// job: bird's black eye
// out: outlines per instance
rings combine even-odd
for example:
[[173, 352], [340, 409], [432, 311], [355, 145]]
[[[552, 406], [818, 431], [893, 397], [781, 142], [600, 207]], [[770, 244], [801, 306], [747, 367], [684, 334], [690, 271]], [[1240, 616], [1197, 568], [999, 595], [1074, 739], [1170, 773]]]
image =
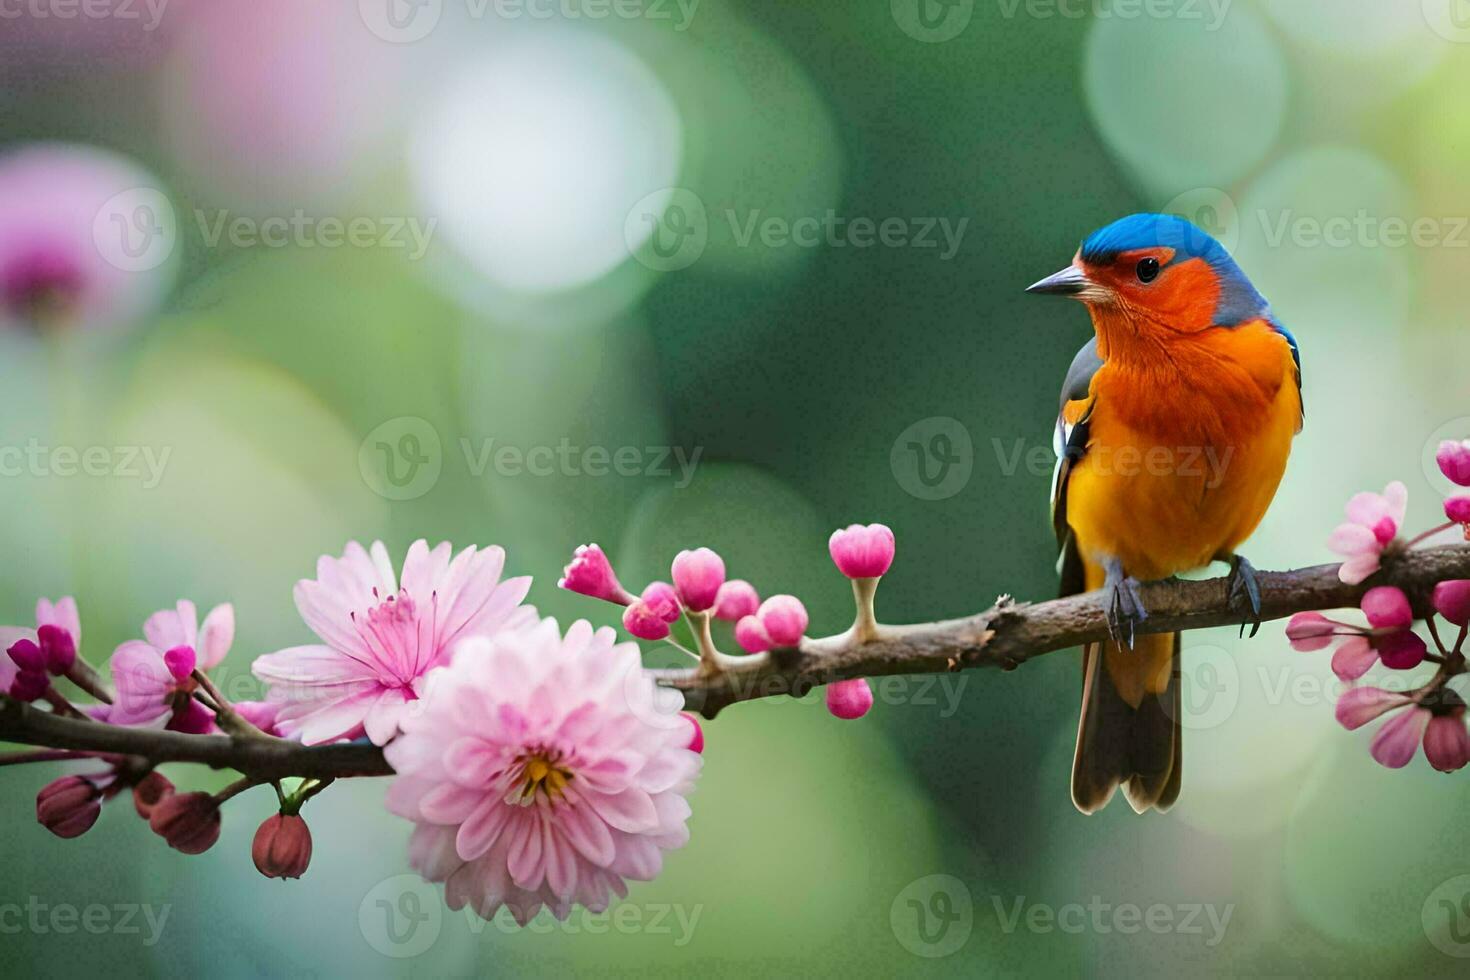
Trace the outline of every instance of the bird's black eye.
[[1137, 265], [1136, 272], [1138, 280], [1145, 284], [1151, 283], [1159, 276], [1161, 269], [1159, 261], [1151, 256], [1141, 260]]

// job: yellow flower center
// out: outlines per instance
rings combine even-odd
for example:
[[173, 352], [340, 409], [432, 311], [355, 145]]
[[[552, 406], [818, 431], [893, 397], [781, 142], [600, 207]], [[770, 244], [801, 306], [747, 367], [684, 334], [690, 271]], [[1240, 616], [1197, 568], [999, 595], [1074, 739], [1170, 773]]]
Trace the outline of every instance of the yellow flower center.
[[565, 787], [574, 776], [571, 772], [557, 765], [557, 760], [539, 752], [528, 757], [523, 764], [520, 778], [508, 797], [507, 802], [528, 806], [533, 804], [538, 793], [542, 794], [550, 801], [555, 802], [562, 798]]

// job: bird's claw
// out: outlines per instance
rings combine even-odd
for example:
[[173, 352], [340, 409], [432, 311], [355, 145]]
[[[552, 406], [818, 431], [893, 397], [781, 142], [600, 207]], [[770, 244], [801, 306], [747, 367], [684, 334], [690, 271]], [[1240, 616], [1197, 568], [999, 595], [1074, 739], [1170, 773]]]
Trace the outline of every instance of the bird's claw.
[[1149, 617], [1139, 591], [1139, 581], [1122, 573], [1121, 567], [1114, 565], [1107, 568], [1107, 578], [1103, 587], [1103, 606], [1110, 635], [1114, 643], [1129, 649], [1133, 648], [1137, 626]]
[[1255, 638], [1261, 627], [1261, 595], [1256, 571], [1249, 561], [1242, 556], [1236, 555], [1231, 558], [1231, 570], [1228, 580], [1229, 605], [1232, 611], [1243, 618], [1240, 630], [1241, 637], [1246, 637], [1246, 628], [1250, 628], [1249, 638]]

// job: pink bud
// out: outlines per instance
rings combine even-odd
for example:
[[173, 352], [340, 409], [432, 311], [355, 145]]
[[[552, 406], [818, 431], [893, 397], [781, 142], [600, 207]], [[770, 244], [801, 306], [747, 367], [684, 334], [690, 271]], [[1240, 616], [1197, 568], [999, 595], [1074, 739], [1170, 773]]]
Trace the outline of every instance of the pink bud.
[[845, 720], [853, 720], [863, 717], [871, 708], [874, 702], [873, 692], [867, 680], [861, 678], [829, 684], [826, 689], [826, 702], [829, 712], [835, 717]]
[[209, 849], [218, 840], [221, 829], [221, 818], [218, 806], [210, 794], [201, 792], [167, 795], [153, 807], [149, 819], [151, 830], [166, 840], [169, 846], [186, 854], [199, 854]]
[[85, 777], [74, 775], [58, 779], [46, 785], [37, 795], [36, 808], [38, 821], [56, 836], [68, 839], [80, 836], [94, 825], [100, 814], [101, 790]]
[[715, 552], [707, 548], [681, 551], [672, 562], [672, 575], [675, 588], [684, 607], [692, 612], [703, 612], [714, 606], [720, 589], [725, 580], [725, 565], [723, 559]]
[[267, 878], [299, 878], [306, 872], [312, 853], [312, 838], [306, 822], [298, 815], [277, 814], [266, 819], [258, 828], [252, 844], [252, 858], [258, 871]]
[[46, 659], [46, 668], [51, 674], [59, 676], [67, 673], [75, 663], [77, 650], [74, 639], [68, 630], [53, 624], [45, 624], [38, 627], [37, 631], [39, 647]]
[[1311, 652], [1323, 649], [1331, 644], [1336, 625], [1318, 612], [1304, 612], [1293, 616], [1286, 627], [1286, 635], [1294, 650], [1301, 652]]
[[656, 615], [669, 624], [678, 620], [682, 614], [680, 604], [674, 588], [669, 583], [655, 582], [645, 588], [641, 596], [642, 602]]
[[1448, 440], [1441, 444], [1437, 453], [1437, 461], [1443, 474], [1454, 483], [1463, 487], [1470, 487], [1470, 440], [1459, 442]]
[[743, 617], [737, 624], [734, 631], [736, 640], [743, 650], [752, 654], [764, 652], [770, 650], [773, 645], [770, 637], [758, 617], [754, 615]]
[[634, 599], [620, 584], [605, 554], [598, 544], [581, 545], [576, 549], [572, 562], [565, 567], [563, 576], [558, 582], [558, 587], [583, 595], [626, 606]]
[[791, 595], [778, 595], [769, 598], [761, 605], [758, 615], [773, 645], [777, 647], [795, 647], [799, 645], [809, 622], [808, 614], [800, 600]]
[[1412, 669], [1422, 663], [1428, 650], [1427, 645], [1421, 637], [1412, 631], [1404, 630], [1373, 639], [1373, 645], [1383, 665], [1391, 669], [1402, 670]]
[[197, 660], [196, 654], [193, 648], [189, 646], [179, 646], [169, 649], [164, 655], [164, 661], [171, 674], [176, 681], [183, 682], [191, 676], [195, 668]]
[[757, 612], [760, 601], [757, 591], [749, 582], [738, 578], [724, 582], [716, 596], [715, 615], [718, 619], [734, 623], [747, 616], [753, 615]]
[[1348, 730], [1355, 730], [1387, 712], [1409, 704], [1411, 699], [1403, 694], [1383, 690], [1378, 688], [1365, 686], [1351, 688], [1339, 698], [1335, 710], [1336, 720]]
[[850, 579], [877, 578], [887, 573], [893, 561], [895, 553], [895, 539], [892, 530], [884, 524], [863, 525], [853, 524], [846, 528], [834, 531], [829, 540], [829, 551], [833, 560], [841, 572]]
[[653, 641], [664, 639], [670, 635], [669, 623], [644, 601], [639, 599], [632, 602], [625, 611], [622, 618], [624, 627], [630, 634], [641, 639]]
[[689, 722], [692, 727], [692, 733], [690, 741], [687, 747], [690, 750], [702, 754], [704, 746], [704, 737], [701, 725], [696, 717], [688, 713], [681, 713], [684, 718]]
[[1470, 580], [1453, 580], [1439, 583], [1434, 590], [1432, 599], [1436, 610], [1448, 621], [1458, 626], [1465, 627], [1470, 621]]
[[1376, 629], [1407, 628], [1413, 621], [1412, 609], [1407, 597], [1400, 589], [1390, 586], [1372, 588], [1365, 594], [1361, 602], [1361, 607], [1368, 619], [1371, 626]]
[[174, 784], [155, 770], [148, 773], [133, 787], [132, 794], [136, 812], [145, 820], [149, 819], [153, 810], [161, 800], [174, 793]]
[[1434, 769], [1444, 772], [1457, 771], [1470, 762], [1470, 733], [1465, 722], [1465, 708], [1462, 706], [1443, 713], [1436, 712], [1429, 722], [1424, 736], [1423, 745], [1426, 757]]
[[1470, 496], [1459, 496], [1450, 498], [1445, 503], [1445, 514], [1450, 521], [1459, 524], [1470, 525]]
[[20, 670], [16, 674], [12, 682], [9, 693], [14, 699], [24, 702], [32, 702], [44, 696], [51, 686], [49, 676], [43, 672]]
[[27, 638], [22, 638], [10, 646], [7, 651], [10, 658], [21, 671], [36, 673], [44, 673], [46, 669], [46, 657], [37, 643]]
[[191, 698], [173, 712], [165, 726], [167, 730], [190, 734], [211, 734], [216, 730], [214, 713], [196, 700]]

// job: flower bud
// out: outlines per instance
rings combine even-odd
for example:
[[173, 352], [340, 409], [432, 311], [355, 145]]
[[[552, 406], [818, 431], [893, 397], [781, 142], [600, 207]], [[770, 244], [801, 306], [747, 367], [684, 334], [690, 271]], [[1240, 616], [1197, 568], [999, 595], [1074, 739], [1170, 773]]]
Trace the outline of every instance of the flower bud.
[[216, 729], [214, 713], [196, 700], [191, 698], [173, 712], [165, 726], [167, 730], [196, 735], [212, 734]]
[[74, 638], [68, 630], [53, 624], [44, 624], [37, 628], [38, 645], [45, 658], [46, 668], [51, 674], [59, 676], [66, 674], [75, 664], [77, 651]]
[[1402, 590], [1391, 586], [1384, 586], [1371, 589], [1362, 597], [1361, 607], [1371, 626], [1376, 629], [1405, 629], [1413, 622], [1413, 612], [1408, 599]]
[[639, 599], [628, 606], [623, 615], [623, 624], [626, 631], [638, 638], [653, 641], [664, 639], [670, 635], [670, 628], [668, 622], [644, 601]]
[[1470, 496], [1459, 496], [1448, 499], [1445, 503], [1445, 513], [1448, 519], [1455, 523], [1470, 526]]
[[22, 638], [11, 645], [8, 649], [8, 655], [20, 671], [34, 673], [44, 673], [46, 669], [46, 658], [38, 643], [28, 638]]
[[1463, 487], [1470, 487], [1470, 440], [1459, 442], [1450, 440], [1441, 443], [1437, 453], [1437, 461], [1443, 474], [1454, 483]]
[[773, 644], [759, 618], [753, 614], [743, 618], [737, 623], [734, 633], [736, 641], [745, 652], [752, 654], [765, 652], [771, 649]]
[[26, 702], [32, 702], [42, 697], [51, 687], [49, 676], [43, 672], [24, 670], [19, 670], [13, 679], [9, 693], [16, 700]]
[[874, 702], [873, 692], [867, 680], [861, 678], [829, 684], [826, 689], [826, 702], [829, 712], [835, 717], [845, 720], [853, 720], [863, 717], [871, 708]]
[[92, 827], [100, 815], [102, 791], [91, 781], [83, 776], [73, 775], [58, 779], [46, 785], [36, 796], [37, 820], [56, 836], [67, 839], [78, 837]]
[[724, 582], [716, 596], [715, 615], [718, 619], [734, 623], [757, 612], [760, 602], [759, 596], [755, 588], [745, 580], [735, 579]]
[[170, 673], [176, 681], [182, 682], [190, 678], [196, 666], [197, 658], [195, 651], [192, 647], [184, 645], [171, 648], [163, 654], [164, 661]]
[[640, 598], [652, 613], [668, 623], [672, 623], [678, 620], [683, 613], [676, 593], [672, 585], [661, 582], [654, 582], [645, 588]]
[[155, 770], [149, 772], [133, 786], [132, 794], [136, 812], [145, 820], [149, 819], [153, 810], [161, 800], [174, 793], [174, 786], [171, 781]]
[[312, 839], [306, 822], [298, 815], [277, 814], [263, 821], [256, 832], [252, 847], [252, 859], [259, 872], [268, 878], [299, 878], [306, 872], [312, 853]]
[[1310, 652], [1324, 649], [1331, 644], [1337, 626], [1319, 612], [1303, 612], [1293, 616], [1286, 627], [1286, 635], [1293, 649], [1302, 652]]
[[175, 849], [187, 854], [200, 854], [212, 847], [219, 837], [221, 830], [221, 818], [218, 805], [210, 794], [202, 792], [167, 795], [153, 807], [149, 819], [151, 829]]
[[626, 606], [634, 599], [620, 584], [605, 554], [598, 544], [581, 545], [576, 549], [572, 562], [565, 567], [563, 576], [558, 582], [558, 587], [583, 595]]
[[1437, 583], [1432, 596], [1434, 607], [1446, 620], [1458, 626], [1465, 627], [1470, 621], [1470, 580], [1454, 580]]
[[691, 714], [686, 712], [681, 714], [690, 724], [692, 728], [691, 738], [687, 748], [692, 751], [702, 754], [704, 746], [704, 735], [698, 719]]
[[800, 600], [791, 595], [778, 595], [769, 598], [761, 605], [758, 616], [773, 645], [777, 647], [798, 647], [809, 622], [808, 614]]
[[829, 551], [834, 562], [843, 574], [852, 579], [875, 578], [886, 574], [891, 566], [895, 553], [895, 540], [892, 530], [885, 525], [875, 523], [867, 526], [855, 524], [833, 532], [829, 540]]
[[1401, 630], [1372, 640], [1373, 646], [1384, 666], [1396, 670], [1407, 670], [1416, 667], [1423, 662], [1428, 650], [1426, 642], [1417, 634], [1408, 630]]
[[683, 606], [693, 612], [703, 612], [714, 606], [720, 589], [725, 580], [725, 565], [723, 559], [710, 548], [680, 551], [672, 563], [672, 575], [675, 589]]

